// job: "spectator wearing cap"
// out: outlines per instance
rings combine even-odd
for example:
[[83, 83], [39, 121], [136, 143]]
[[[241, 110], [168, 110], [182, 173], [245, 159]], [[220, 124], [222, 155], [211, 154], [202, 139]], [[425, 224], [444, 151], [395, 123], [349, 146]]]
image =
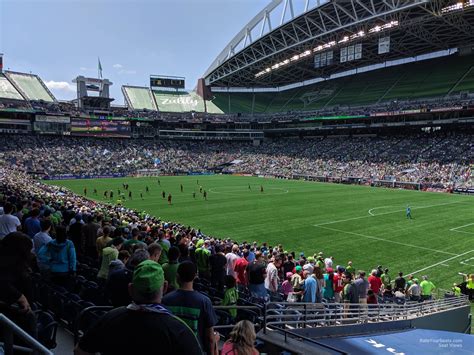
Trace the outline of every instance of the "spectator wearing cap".
[[309, 274], [313, 274], [314, 270], [314, 264], [311, 263], [309, 259], [309, 257], [307, 261], [303, 266], [303, 271], [308, 271]]
[[334, 258], [331, 256], [329, 257], [325, 259], [324, 260], [326, 270], [328, 268], [333, 268], [333, 262]]
[[412, 279], [412, 283], [408, 289], [407, 292], [408, 295], [410, 300], [413, 301], [420, 301], [421, 299], [421, 288], [417, 279], [413, 278], [415, 279]]
[[129, 286], [129, 292], [134, 302], [128, 306], [116, 308], [103, 316], [88, 330], [75, 349], [75, 355], [99, 353], [104, 354], [152, 354], [157, 353], [170, 355], [175, 354], [189, 355], [194, 354], [202, 354], [202, 350], [196, 337], [190, 329], [161, 305], [162, 298], [165, 281], [163, 271], [159, 264], [151, 260], [145, 260], [135, 268], [132, 282]]
[[200, 341], [203, 349], [206, 353], [214, 355], [215, 343], [216, 341], [213, 327], [217, 322], [217, 317], [211, 303], [210, 299], [206, 296], [198, 292], [193, 289], [193, 282], [197, 275], [197, 268], [195, 264], [186, 260], [178, 266], [177, 275], [180, 288], [168, 294], [163, 298], [163, 304], [175, 315], [183, 320], [191, 329]]
[[317, 301], [316, 296], [316, 295], [318, 291], [318, 284], [316, 280], [308, 271], [304, 271], [303, 274], [304, 279], [303, 288], [303, 297], [302, 302], [314, 303]]
[[99, 281], [105, 282], [109, 274], [109, 269], [110, 263], [118, 258], [118, 255], [124, 241], [122, 237], [117, 237], [113, 239], [111, 245], [107, 247], [102, 250], [102, 259], [101, 266], [98, 272], [97, 276]]
[[322, 251], [321, 253], [320, 251], [316, 256], [316, 265], [319, 267], [323, 270], [325, 270], [325, 264]]
[[346, 268], [346, 271], [350, 272], [354, 277], [355, 275], [355, 269], [352, 264], [352, 261], [348, 261], [348, 264]]
[[378, 271], [379, 270], [375, 269], [371, 271], [371, 276], [369, 276], [368, 280], [370, 287], [370, 288], [374, 293], [375, 295], [379, 295], [382, 284], [381, 278], [376, 275], [378, 275]]

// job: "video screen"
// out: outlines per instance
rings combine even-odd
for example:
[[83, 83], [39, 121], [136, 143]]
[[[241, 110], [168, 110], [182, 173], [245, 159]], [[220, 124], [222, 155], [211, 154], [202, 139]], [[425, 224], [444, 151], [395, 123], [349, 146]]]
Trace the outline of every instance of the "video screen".
[[96, 119], [71, 118], [71, 135], [78, 136], [105, 137], [117, 137], [130, 138], [131, 134], [130, 121], [94, 120]]

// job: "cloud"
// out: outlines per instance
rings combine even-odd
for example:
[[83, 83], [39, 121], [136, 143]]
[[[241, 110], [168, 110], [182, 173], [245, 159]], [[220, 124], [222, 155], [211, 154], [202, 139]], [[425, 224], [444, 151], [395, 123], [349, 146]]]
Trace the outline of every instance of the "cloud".
[[55, 81], [51, 80], [49, 81], [45, 81], [45, 85], [51, 90], [63, 91], [68, 92], [75, 92], [76, 90], [75, 86], [67, 82], [63, 81]]
[[117, 69], [121, 69], [124, 67], [120, 64], [115, 64], [114, 63], [113, 68]]
[[119, 71], [119, 74], [136, 74], [136, 70], [127, 70], [123, 69]]

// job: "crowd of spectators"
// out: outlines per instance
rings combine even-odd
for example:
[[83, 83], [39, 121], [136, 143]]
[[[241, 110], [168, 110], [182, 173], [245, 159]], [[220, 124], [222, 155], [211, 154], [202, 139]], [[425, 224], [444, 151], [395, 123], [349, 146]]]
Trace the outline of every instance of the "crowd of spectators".
[[[282, 244], [271, 246], [266, 243], [248, 242], [237, 242], [231, 239], [204, 235], [198, 230], [119, 206], [100, 203], [86, 199], [60, 187], [46, 185], [22, 172], [0, 168], [0, 300], [8, 315], [35, 335], [34, 316], [29, 309], [35, 300], [31, 290], [31, 270], [39, 272], [44, 280], [68, 289], [74, 280], [80, 261], [98, 266], [96, 278], [108, 302], [116, 308], [100, 319], [83, 337], [76, 350], [77, 354], [100, 352], [115, 353], [125, 349], [147, 353], [159, 339], [163, 353], [217, 354], [217, 336], [213, 328], [217, 322], [217, 316], [209, 297], [193, 289], [196, 277], [215, 288], [222, 296], [221, 305], [236, 305], [240, 297], [250, 297], [254, 302], [281, 301], [319, 303], [323, 302], [362, 303], [421, 301], [431, 299], [436, 286], [424, 275], [421, 281], [411, 275], [405, 278], [401, 272], [395, 279], [387, 268], [376, 267], [368, 278], [349, 261], [337, 260], [321, 251], [308, 255], [285, 250]], [[251, 324], [244, 322], [236, 325], [224, 347], [228, 349], [247, 349], [245, 353], [255, 353], [253, 346], [255, 332]], [[229, 309], [230, 317], [236, 318], [237, 310]], [[157, 338], [145, 336], [151, 331]]]
[[368, 180], [383, 180], [414, 183], [446, 189], [456, 186], [469, 186], [471, 179], [471, 163], [474, 158], [474, 145], [470, 134], [443, 135], [431, 134], [406, 136], [344, 137], [265, 141], [259, 146], [241, 142], [208, 142], [204, 144], [191, 141], [141, 140], [109, 139], [42, 136], [9, 136], [0, 148], [0, 164], [41, 176], [122, 174], [131, 175], [142, 169], [156, 169], [165, 174], [214, 171], [276, 176], [288, 178], [299, 176], [315, 176], [331, 178], [351, 177]]

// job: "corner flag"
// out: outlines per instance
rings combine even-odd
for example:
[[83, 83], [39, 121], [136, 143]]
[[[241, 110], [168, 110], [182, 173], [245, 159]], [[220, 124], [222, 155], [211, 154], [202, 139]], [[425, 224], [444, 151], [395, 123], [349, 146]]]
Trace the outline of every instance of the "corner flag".
[[102, 66], [100, 60], [100, 58], [98, 58], [98, 74], [99, 78], [102, 78]]

